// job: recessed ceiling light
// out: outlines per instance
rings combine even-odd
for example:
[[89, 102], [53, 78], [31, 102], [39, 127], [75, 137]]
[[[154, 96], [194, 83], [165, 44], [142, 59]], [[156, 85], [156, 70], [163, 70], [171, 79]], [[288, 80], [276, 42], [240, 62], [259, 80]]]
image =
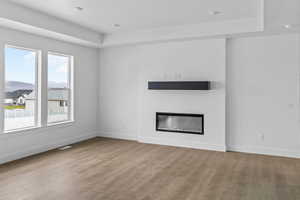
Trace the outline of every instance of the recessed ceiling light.
[[292, 27], [292, 25], [291, 24], [288, 24], [284, 25], [284, 28], [289, 29], [293, 28]]
[[114, 27], [120, 27], [122, 25], [118, 24], [113, 24]]
[[78, 6], [74, 8], [78, 11], [82, 11], [84, 9], [82, 7]]
[[218, 15], [222, 13], [220, 11], [212, 10], [208, 12], [210, 16], [211, 15]]

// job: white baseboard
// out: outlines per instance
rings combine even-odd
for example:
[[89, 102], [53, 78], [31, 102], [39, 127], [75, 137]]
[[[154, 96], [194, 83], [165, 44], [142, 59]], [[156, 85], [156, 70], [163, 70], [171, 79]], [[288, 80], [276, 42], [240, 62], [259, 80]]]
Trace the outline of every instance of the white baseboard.
[[0, 157], [0, 164], [6, 163], [12, 161], [27, 157], [33, 155], [41, 153], [58, 148], [62, 146], [64, 146], [75, 143], [93, 138], [94, 138], [98, 135], [97, 134], [96, 132], [90, 132], [92, 133], [84, 134], [83, 134], [67, 138], [64, 138], [59, 141], [45, 144], [37, 145], [27, 149], [22, 149], [22, 151], [18, 151], [10, 154], [2, 155]]
[[295, 158], [300, 158], [300, 152], [291, 151], [286, 149], [267, 148], [263, 147], [247, 146], [232, 145], [228, 145], [228, 146], [227, 150], [230, 151], [248, 153], [259, 154], [264, 155], [277, 156]]
[[300, 152], [296, 152], [284, 149], [267, 148], [261, 147], [255, 147], [234, 145], [224, 146], [220, 145], [203, 143], [192, 141], [181, 140], [181, 141], [166, 139], [149, 137], [138, 137], [134, 135], [127, 133], [101, 133], [97, 135], [100, 137], [104, 137], [117, 139], [132, 140], [137, 141], [143, 143], [155, 144], [173, 146], [200, 149], [218, 151], [224, 152], [226, 151], [230, 151], [248, 153], [259, 154], [263, 155], [278, 156], [294, 158], [300, 158]]
[[219, 151], [225, 152], [226, 151], [226, 147], [221, 145], [209, 144], [205, 143], [201, 143], [193, 141], [186, 141], [188, 140], [182, 141], [169, 140], [159, 138], [145, 137], [138, 137], [138, 136], [127, 133], [103, 133], [103, 132], [98, 134], [99, 137], [113, 138], [116, 139], [130, 140], [137, 141], [141, 143], [155, 144], [180, 147], [208, 150]]
[[133, 134], [127, 133], [123, 132], [125, 133], [117, 133], [101, 132], [96, 136], [100, 137], [111, 138], [115, 139], [130, 140], [137, 141], [137, 136]]
[[144, 143], [155, 144], [171, 146], [182, 147], [189, 148], [206, 150], [217, 151], [225, 152], [226, 150], [226, 146], [216, 144], [212, 144], [197, 142], [189, 140], [179, 140], [181, 141], [168, 139], [160, 138], [146, 137], [142, 137], [137, 141]]

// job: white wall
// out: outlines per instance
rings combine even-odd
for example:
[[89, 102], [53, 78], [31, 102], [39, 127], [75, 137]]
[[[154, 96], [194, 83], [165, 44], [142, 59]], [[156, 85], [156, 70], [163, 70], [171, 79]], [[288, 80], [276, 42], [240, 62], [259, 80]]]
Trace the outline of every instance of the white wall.
[[300, 66], [299, 35], [294, 34], [290, 35], [283, 35], [233, 39], [228, 42], [227, 82], [227, 140], [229, 149], [239, 151], [277, 155], [297, 156], [300, 157], [300, 120], [299, 115], [300, 109], [299, 105], [300, 99], [300, 76], [299, 72]]
[[[176, 141], [166, 141], [165, 137], [152, 139], [154, 132], [149, 130], [151, 123], [142, 123], [150, 120], [143, 115], [166, 105], [166, 111], [176, 108], [180, 112], [200, 112], [201, 107], [185, 106], [180, 108], [178, 103], [186, 101], [192, 104], [210, 96], [224, 95], [225, 78], [223, 74], [225, 64], [224, 53], [224, 43], [220, 40], [201, 40], [152, 44], [110, 48], [102, 49], [99, 55], [98, 50], [83, 47], [6, 29], [0, 29], [0, 40], [1, 50], [6, 43], [27, 47], [61, 52], [75, 56], [75, 123], [69, 126], [51, 127], [14, 134], [0, 134], [0, 163], [34, 153], [95, 136], [99, 130], [100, 135], [123, 138], [134, 139], [156, 143], [161, 138], [165, 144], [213, 149], [213, 145], [222, 146], [224, 134], [212, 138], [198, 137], [203, 139], [203, 143], [192, 143], [193, 137], [178, 136]], [[227, 42], [227, 54], [227, 144], [230, 150], [289, 156], [299, 156], [300, 148], [300, 110], [299, 103], [300, 83], [299, 79], [300, 57], [300, 48], [299, 34], [232, 39]], [[218, 95], [214, 91], [194, 93], [187, 92], [159, 92], [146, 90], [146, 83], [147, 79], [172, 80], [183, 79], [209, 79], [218, 82]], [[167, 101], [171, 96], [180, 99], [169, 106]], [[222, 111], [225, 99], [211, 104], [220, 106]], [[198, 68], [199, 64], [203, 66], [219, 67], [220, 71], [216, 71], [217, 68]], [[0, 56], [1, 69], [3, 67], [3, 52]], [[148, 131], [143, 135], [142, 129], [144, 125]], [[225, 128], [225, 124], [220, 123], [217, 127]], [[154, 100], [155, 104], [147, 105]], [[90, 104], [85, 104], [87, 98]], [[158, 102], [162, 98], [162, 105]], [[100, 58], [100, 70], [98, 62]], [[100, 97], [98, 102], [98, 93]]]
[[122, 47], [118, 48], [108, 48], [100, 50], [99, 86], [99, 132], [103, 135], [108, 135], [116, 137], [131, 139], [137, 139], [138, 127], [138, 91], [139, 73], [140, 69], [137, 65], [139, 56], [139, 51], [140, 47], [134, 47], [130, 48], [126, 47]]
[[[101, 135], [125, 138], [138, 138], [139, 141], [144, 142], [164, 144], [197, 148], [220, 150], [225, 150], [225, 39], [186, 41], [143, 45], [115, 48], [101, 49], [100, 60], [100, 131]], [[204, 136], [177, 133], [155, 132], [155, 112], [194, 113], [204, 114], [205, 132]], [[146, 82], [150, 80], [207, 80], [213, 82], [213, 89], [209, 91], [148, 91]]]
[[[228, 40], [226, 50], [227, 60], [218, 59], [227, 64], [226, 79], [227, 83], [226, 126], [226, 134], [227, 146], [229, 150], [295, 157], [300, 157], [300, 94], [300, 80], [299, 70], [300, 66], [299, 35], [295, 34], [283, 34], [285, 35], [240, 38]], [[208, 68], [201, 69], [206, 61], [208, 66], [213, 66], [219, 63], [210, 61], [213, 57], [206, 58], [206, 54], [201, 50], [207, 48], [208, 53], [213, 49], [202, 40], [196, 40], [187, 42], [175, 42], [107, 48], [100, 50], [100, 72], [99, 76], [100, 92], [99, 127], [100, 135], [119, 138], [136, 139], [145, 142], [158, 143], [158, 140], [165, 141], [165, 137], [153, 139], [154, 130], [149, 132], [149, 127], [153, 125], [153, 118], [149, 117], [154, 110], [163, 109], [170, 111], [173, 105], [178, 106], [177, 111], [193, 111], [200, 112], [200, 107], [196, 108], [178, 105], [185, 99], [187, 103], [194, 103], [193, 95], [188, 92], [150, 92], [146, 90], [146, 79], [187, 79], [191, 78], [200, 79], [209, 72]], [[180, 146], [187, 146], [186, 138], [179, 136], [174, 144]], [[197, 101], [210, 95], [202, 92]], [[199, 71], [192, 68], [199, 63]], [[213, 140], [208, 140], [204, 142], [211, 144]], [[174, 102], [171, 98], [180, 99]], [[140, 137], [148, 137], [147, 141]], [[150, 120], [150, 124], [143, 123]]]
[[[75, 120], [74, 124], [64, 125], [56, 127], [51, 127], [12, 134], [6, 134], [0, 133], [0, 163], [25, 156], [30, 154], [35, 153], [67, 144], [95, 136], [97, 132], [98, 83], [97, 85], [98, 63], [98, 50], [79, 46], [40, 37], [21, 32], [5, 29], [0, 29], [0, 62], [1, 72], [3, 72], [3, 49], [5, 44], [9, 44], [14, 45], [37, 49], [41, 49], [43, 52], [52, 51], [73, 55], [75, 60], [75, 92]], [[0, 86], [3, 91], [3, 85], [1, 85]]]

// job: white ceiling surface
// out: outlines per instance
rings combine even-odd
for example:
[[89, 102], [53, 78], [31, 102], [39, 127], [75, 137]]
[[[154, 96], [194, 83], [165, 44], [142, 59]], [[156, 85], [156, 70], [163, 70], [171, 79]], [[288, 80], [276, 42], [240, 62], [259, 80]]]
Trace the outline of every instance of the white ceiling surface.
[[[48, 37], [50, 37], [48, 29], [51, 33], [54, 31], [56, 35], [51, 34], [53, 38], [93, 47], [106, 47], [120, 45], [185, 39], [205, 37], [238, 37], [251, 35], [272, 34], [291, 32], [300, 32], [300, 0], [52, 0], [48, 1], [36, 0], [0, 0], [2, 2], [0, 24], [23, 31]], [[79, 6], [83, 8], [82, 12], [74, 8]], [[210, 15], [214, 11], [221, 12], [217, 15]], [[28, 26], [31, 31], [26, 30], [23, 25]], [[114, 24], [120, 24], [120, 27], [115, 27]], [[288, 30], [286, 25], [290, 25]], [[89, 35], [93, 36], [91, 40]], [[62, 32], [63, 36], [59, 36]]]
[[[180, 26], [193, 24], [197, 24], [205, 22], [220, 22], [226, 20], [235, 20], [252, 18], [256, 18], [259, 0], [52, 0], [47, 2], [39, 0], [9, 0], [11, 1], [56, 17], [76, 23], [80, 25], [102, 33], [112, 33], [118, 31], [130, 31], [150, 29], [165, 27]], [[210, 15], [208, 11], [221, 11], [220, 15]], [[82, 12], [73, 8], [77, 6], [83, 7]], [[113, 26], [113, 24], [121, 24], [119, 28]], [[285, 2], [294, 0], [284, 0]]]

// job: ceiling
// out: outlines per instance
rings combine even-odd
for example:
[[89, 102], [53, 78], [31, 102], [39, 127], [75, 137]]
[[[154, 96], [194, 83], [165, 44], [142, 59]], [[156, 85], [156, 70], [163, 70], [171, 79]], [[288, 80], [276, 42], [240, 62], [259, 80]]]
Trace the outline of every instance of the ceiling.
[[[225, 20], [236, 20], [254, 18], [257, 14], [258, 0], [52, 0], [47, 2], [40, 0], [7, 0], [42, 12], [80, 25], [102, 33], [111, 33], [125, 31], [131, 31], [149, 29], [153, 29], [163, 27], [181, 26], [186, 25], [197, 24], [205, 22], [221, 22]], [[217, 11], [221, 14], [211, 16], [210, 11]], [[74, 8], [78, 6], [83, 8], [82, 12]], [[114, 24], [119, 24], [121, 27], [115, 27]]]

